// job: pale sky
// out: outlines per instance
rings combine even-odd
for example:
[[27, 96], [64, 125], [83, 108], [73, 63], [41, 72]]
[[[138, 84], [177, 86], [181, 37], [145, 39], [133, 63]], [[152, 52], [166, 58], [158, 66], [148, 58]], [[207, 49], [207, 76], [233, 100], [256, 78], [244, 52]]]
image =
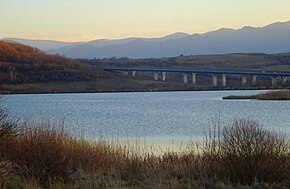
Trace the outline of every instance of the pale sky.
[[110, 39], [133, 37], [158, 37], [177, 32], [183, 32], [191, 34], [196, 33], [202, 33], [218, 29], [223, 27], [232, 28], [240, 28], [244, 26], [252, 26], [257, 27], [262, 26], [279, 21], [283, 22], [290, 20], [290, 0], [183, 0], [0, 0], [0, 38], [12, 37], [32, 39], [46, 39], [68, 41], [86, 41], [105, 38]]

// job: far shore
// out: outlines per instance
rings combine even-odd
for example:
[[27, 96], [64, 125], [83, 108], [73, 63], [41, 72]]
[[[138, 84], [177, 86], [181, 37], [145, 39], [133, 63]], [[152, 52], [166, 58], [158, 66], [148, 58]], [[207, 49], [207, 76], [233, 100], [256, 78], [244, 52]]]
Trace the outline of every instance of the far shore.
[[[213, 87], [194, 87], [196, 88], [182, 89], [122, 89], [102, 90], [103, 89], [97, 90], [78, 90], [76, 89], [72, 90], [60, 89], [54, 90], [50, 90], [49, 88], [46, 90], [39, 90], [36, 88], [31, 89], [33, 90], [27, 90], [26, 88], [22, 89], [17, 89], [12, 88], [11, 90], [1, 90], [0, 88], [0, 94], [4, 95], [25, 94], [58, 94], [79, 93], [119, 93], [140, 92], [176, 92], [197, 91], [223, 91], [250, 90], [271, 90], [282, 89], [280, 88], [259, 87], [250, 87], [246, 88], [232, 87], [225, 88]], [[247, 97], [241, 96], [243, 97], [237, 96], [231, 96], [227, 97], [224, 97], [224, 99], [244, 99], [248, 98], [253, 98], [249, 96]]]
[[290, 90], [288, 89], [285, 89], [281, 90], [275, 90], [262, 93], [261, 93], [255, 95], [241, 96], [236, 96], [234, 95], [223, 97], [224, 100], [258, 100], [290, 100]]
[[241, 90], [245, 91], [254, 90], [262, 90], [260, 91], [266, 90], [270, 90], [272, 89], [264, 88], [249, 88], [245, 89], [239, 88], [222, 88], [224, 89], [218, 88], [210, 88], [204, 89], [200, 88], [198, 89], [184, 90], [180, 89], [182, 90], [175, 89], [177, 90], [111, 90], [97, 91], [99, 90], [93, 91], [19, 91], [21, 92], [16, 91], [6, 92], [0, 91], [0, 94], [4, 95], [31, 94], [68, 94], [73, 93], [71, 94], [90, 93], [135, 93], [144, 92], [148, 93], [153, 92], [183, 92], [202, 91], [234, 91]]

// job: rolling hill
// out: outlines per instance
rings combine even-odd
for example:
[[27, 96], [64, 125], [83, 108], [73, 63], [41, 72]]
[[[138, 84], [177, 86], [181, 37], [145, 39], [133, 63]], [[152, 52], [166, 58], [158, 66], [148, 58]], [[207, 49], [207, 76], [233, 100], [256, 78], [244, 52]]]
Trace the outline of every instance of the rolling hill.
[[[0, 92], [5, 93], [33, 93], [78, 92], [93, 92], [116, 91], [151, 91], [174, 90], [203, 90], [212, 88], [211, 75], [198, 75], [198, 86], [188, 85], [183, 85], [181, 74], [169, 74], [166, 82], [153, 80], [152, 73], [138, 73], [136, 77], [126, 76], [121, 73], [107, 73], [102, 71], [102, 68], [109, 66], [139, 67], [172, 68], [209, 69], [252, 70], [279, 71], [290, 72], [290, 53], [269, 54], [255, 53], [240, 53], [216, 55], [208, 55], [182, 56], [162, 58], [131, 59], [127, 58], [91, 59], [83, 59], [73, 60], [57, 55], [49, 55], [35, 48], [16, 43], [0, 41]], [[241, 88], [240, 77], [228, 76], [228, 88]], [[260, 87], [264, 88], [271, 87], [269, 78], [259, 78], [258, 82]]]
[[0, 41], [0, 83], [25, 83], [36, 82], [59, 81], [73, 81], [86, 80], [90, 78], [94, 75], [93, 71], [89, 65], [70, 59], [57, 55], [49, 55], [35, 48], [27, 46], [17, 43], [13, 43], [4, 41]]

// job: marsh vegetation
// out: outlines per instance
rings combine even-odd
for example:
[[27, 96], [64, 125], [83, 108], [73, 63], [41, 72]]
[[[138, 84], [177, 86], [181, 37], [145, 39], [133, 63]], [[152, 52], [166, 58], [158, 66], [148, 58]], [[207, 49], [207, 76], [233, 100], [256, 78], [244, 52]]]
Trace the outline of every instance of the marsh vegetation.
[[237, 119], [223, 127], [217, 120], [202, 142], [192, 142], [187, 151], [181, 152], [164, 152], [159, 155], [148, 152], [144, 154], [123, 145], [100, 139], [95, 141], [76, 136], [65, 129], [61, 126], [48, 123], [18, 123], [11, 120], [5, 111], [1, 109], [0, 124], [0, 180], [1, 188], [103, 188], [246, 188], [260, 183], [265, 187], [290, 187], [290, 154], [289, 139], [284, 134], [264, 129], [262, 125], [252, 119]]

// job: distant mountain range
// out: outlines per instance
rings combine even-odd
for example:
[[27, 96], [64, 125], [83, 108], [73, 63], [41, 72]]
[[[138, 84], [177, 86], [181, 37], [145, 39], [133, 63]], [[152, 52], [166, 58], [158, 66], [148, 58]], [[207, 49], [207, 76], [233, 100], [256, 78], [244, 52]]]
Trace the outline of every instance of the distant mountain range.
[[184, 33], [176, 33], [160, 38], [131, 38], [112, 40], [103, 39], [86, 42], [66, 42], [43, 40], [32, 40], [12, 38], [5, 38], [4, 40], [16, 42], [39, 48], [51, 54], [59, 54], [74, 58], [99, 58], [118, 57], [141, 58], [150, 58], [169, 57], [183, 55], [199, 55], [214, 54], [237, 53], [279, 53], [290, 52], [290, 21], [286, 22], [278, 22], [262, 27], [251, 27], [247, 26], [237, 30], [226, 28], [222, 28], [218, 30], [202, 34], [195, 34], [191, 35]]

